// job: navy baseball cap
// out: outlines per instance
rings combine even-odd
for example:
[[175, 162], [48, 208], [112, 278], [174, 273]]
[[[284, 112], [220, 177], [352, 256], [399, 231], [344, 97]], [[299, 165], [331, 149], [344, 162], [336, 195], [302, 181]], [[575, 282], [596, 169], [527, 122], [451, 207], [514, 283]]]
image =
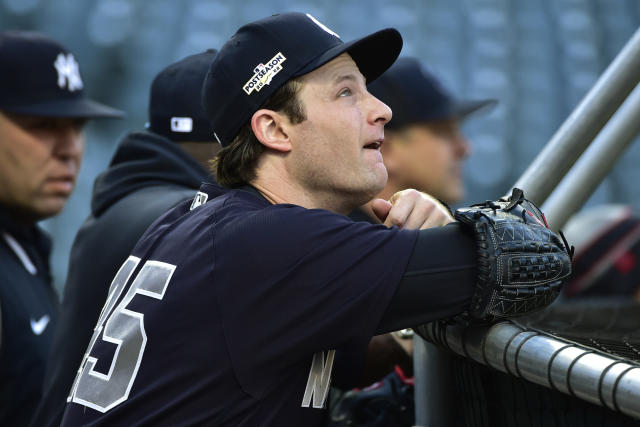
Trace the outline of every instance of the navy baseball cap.
[[173, 141], [210, 142], [214, 140], [213, 132], [202, 107], [200, 96], [204, 80], [217, 51], [212, 49], [204, 52], [189, 56], [163, 69], [153, 80], [150, 91], [149, 112], [149, 122], [148, 127], [150, 131], [164, 136]]
[[123, 112], [89, 99], [85, 96], [78, 64], [72, 53], [55, 41], [43, 35], [31, 32], [9, 31], [0, 33], [0, 111], [38, 116], [84, 118], [119, 118], [123, 116]]
[[396, 29], [385, 29], [359, 39], [344, 43], [337, 34], [309, 14], [297, 13], [283, 13], [242, 26], [221, 49], [211, 65], [203, 89], [203, 104], [215, 136], [222, 146], [229, 145], [240, 130], [265, 101], [269, 99], [279, 87], [291, 79], [311, 72], [345, 52], [350, 55], [367, 81], [371, 82], [384, 72], [396, 59], [402, 47], [402, 38]]
[[396, 129], [411, 124], [451, 118], [463, 119], [470, 114], [482, 108], [495, 105], [497, 101], [492, 99], [484, 100], [459, 100], [450, 95], [432, 74], [425, 70], [417, 59], [409, 57], [404, 57], [399, 59], [378, 79], [368, 87], [369, 92], [389, 106], [393, 113], [392, 119], [384, 128]]

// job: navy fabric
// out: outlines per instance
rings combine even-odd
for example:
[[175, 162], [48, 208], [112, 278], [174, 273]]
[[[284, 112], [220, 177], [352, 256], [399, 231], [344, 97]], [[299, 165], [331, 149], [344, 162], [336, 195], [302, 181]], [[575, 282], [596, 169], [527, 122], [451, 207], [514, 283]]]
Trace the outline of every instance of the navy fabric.
[[[211, 142], [215, 139], [211, 128], [200, 102], [194, 102], [194, 94], [199, 94], [209, 66], [217, 51], [212, 48], [204, 52], [188, 56], [162, 70], [153, 80], [150, 91], [149, 104], [149, 119], [148, 128], [151, 132], [164, 136], [172, 141]], [[187, 124], [186, 128], [181, 125], [185, 120]]]
[[[212, 190], [207, 203], [190, 212], [188, 201], [162, 216], [147, 231], [133, 251], [141, 260], [129, 280], [136, 276], [146, 260], [155, 260], [177, 266], [161, 300], [137, 293], [125, 309], [144, 314], [144, 326], [147, 339], [140, 364], [127, 399], [103, 413], [74, 402], [68, 404], [62, 425], [125, 425], [133, 422], [150, 425], [198, 424], [227, 426], [323, 426], [327, 416], [325, 408], [303, 407], [302, 402], [314, 354], [335, 349], [361, 349], [366, 346], [396, 290], [410, 256], [418, 232], [354, 222], [344, 216], [327, 211], [283, 204], [272, 205], [260, 196], [244, 190], [232, 190], [218, 198], [215, 187], [203, 186], [200, 191]], [[114, 345], [98, 339], [90, 353], [99, 360], [95, 370], [107, 371], [114, 356]]]
[[83, 224], [75, 238], [70, 257], [70, 266], [65, 286], [59, 326], [54, 337], [43, 386], [44, 394], [32, 421], [33, 427], [58, 426], [73, 382], [114, 276], [148, 226], [167, 211], [183, 201], [192, 199], [202, 181], [213, 181], [207, 170], [172, 141], [155, 134], [146, 132], [132, 132], [125, 137], [118, 147], [109, 168], [96, 179], [92, 199], [92, 213]]
[[100, 216], [107, 208], [126, 196], [140, 189], [156, 185], [176, 185], [196, 189], [204, 181], [213, 181], [213, 178], [206, 169], [191, 156], [170, 140], [166, 138], [151, 132], [131, 132], [124, 137], [114, 155], [107, 170], [96, 178], [94, 185], [91, 206], [91, 214], [96, 217]]
[[[49, 238], [36, 227], [28, 227], [20, 225], [13, 220], [10, 214], [0, 207], [0, 376], [0, 426], [23, 426], [27, 424], [40, 397], [46, 362], [49, 349], [58, 317], [58, 301], [51, 284], [48, 261], [50, 248]], [[26, 253], [37, 271], [36, 275], [28, 272], [22, 262], [8, 244], [3, 235], [5, 233], [12, 237]]]

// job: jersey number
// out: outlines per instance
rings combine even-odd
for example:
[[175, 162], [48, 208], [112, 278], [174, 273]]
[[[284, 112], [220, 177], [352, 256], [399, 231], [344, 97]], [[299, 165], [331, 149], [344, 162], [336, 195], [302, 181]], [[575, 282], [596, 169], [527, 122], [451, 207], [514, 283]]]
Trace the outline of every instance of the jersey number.
[[[144, 325], [144, 315], [126, 308], [135, 296], [139, 294], [162, 300], [176, 266], [158, 261], [146, 261], [120, 303], [113, 309], [135, 269], [140, 262], [140, 258], [130, 256], [119, 269], [110, 287], [108, 297], [103, 309], [67, 400], [89, 407], [104, 413], [127, 399], [137, 374], [147, 341]], [[98, 359], [89, 355], [99, 337], [103, 340], [117, 345], [114, 354], [106, 374], [94, 370]]]

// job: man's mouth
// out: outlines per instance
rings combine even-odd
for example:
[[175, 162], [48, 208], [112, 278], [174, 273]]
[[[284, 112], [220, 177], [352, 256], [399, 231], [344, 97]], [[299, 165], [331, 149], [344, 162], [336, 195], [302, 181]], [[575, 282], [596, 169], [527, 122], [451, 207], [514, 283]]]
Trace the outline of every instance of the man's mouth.
[[373, 142], [368, 144], [363, 147], [366, 149], [373, 149], [377, 150], [381, 147], [382, 143], [382, 141], [375, 141]]
[[50, 188], [56, 192], [69, 193], [73, 190], [74, 184], [74, 176], [60, 176], [58, 177], [54, 177], [47, 179], [47, 183]]

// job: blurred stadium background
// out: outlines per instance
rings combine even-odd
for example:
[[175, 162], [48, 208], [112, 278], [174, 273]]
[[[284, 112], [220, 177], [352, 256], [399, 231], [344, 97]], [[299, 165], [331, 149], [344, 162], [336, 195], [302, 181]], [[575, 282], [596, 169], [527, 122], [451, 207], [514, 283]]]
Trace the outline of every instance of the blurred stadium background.
[[[311, 2], [288, 0], [0, 0], [0, 29], [38, 30], [57, 39], [77, 54], [89, 96], [128, 112], [126, 120], [93, 122], [88, 124], [86, 154], [77, 189], [61, 215], [42, 224], [52, 233], [55, 243], [52, 264], [56, 287], [60, 290], [65, 280], [69, 249], [76, 231], [89, 212], [90, 195], [95, 176], [106, 167], [118, 140], [127, 130], [143, 128], [147, 117], [148, 89], [153, 76], [165, 66], [189, 54], [221, 46], [241, 24], [278, 12], [295, 10], [311, 13], [347, 40], [384, 27], [396, 27], [403, 35], [405, 42], [402, 54], [416, 56], [439, 77], [454, 94], [468, 98], [497, 98], [500, 104], [491, 113], [473, 118], [464, 125], [474, 151], [466, 163], [467, 203], [501, 196], [523, 171], [585, 94], [640, 24], [640, 0], [369, 0], [326, 0]], [[640, 146], [634, 143], [587, 204], [618, 202], [640, 207]]]

